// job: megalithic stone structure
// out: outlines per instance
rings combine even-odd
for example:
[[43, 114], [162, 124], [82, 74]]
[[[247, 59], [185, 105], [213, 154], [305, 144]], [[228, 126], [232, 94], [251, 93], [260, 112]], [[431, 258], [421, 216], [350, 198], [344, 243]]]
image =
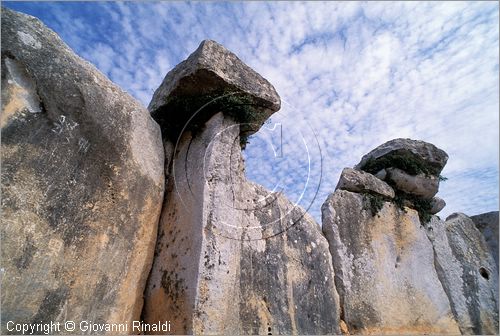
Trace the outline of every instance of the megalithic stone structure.
[[498, 331], [498, 277], [496, 265], [488, 245], [471, 218], [461, 214], [455, 214], [443, 221], [433, 215], [445, 206], [444, 200], [434, 196], [438, 190], [439, 175], [449, 157], [444, 151], [429, 143], [410, 139], [394, 139], [378, 147], [363, 157], [355, 169], [344, 168], [335, 192], [330, 195], [322, 207], [323, 230], [330, 244], [342, 312], [341, 317], [345, 322], [350, 333], [407, 334], [493, 334]]
[[214, 41], [204, 41], [191, 56], [168, 73], [149, 106], [152, 115], [161, 124], [166, 143], [170, 143], [173, 155], [168, 174], [167, 193], [162, 211], [154, 263], [145, 294], [144, 320], [149, 323], [171, 320], [173, 333], [180, 334], [188, 333], [283, 334], [312, 334], [339, 333], [339, 315], [338, 298], [333, 281], [333, 269], [326, 239], [322, 236], [319, 225], [303, 210], [290, 202], [281, 194], [268, 192], [262, 187], [246, 181], [240, 145], [241, 138], [257, 130], [270, 115], [279, 109], [280, 99], [272, 85], [222, 46]]
[[[432, 244], [427, 237], [427, 231], [421, 222], [425, 211], [430, 211], [431, 199], [437, 191], [437, 186], [427, 181], [436, 181], [448, 158], [444, 151], [429, 143], [410, 139], [395, 139], [379, 146], [364, 156], [355, 169], [344, 169], [336, 191], [328, 197], [322, 207], [323, 230], [329, 242], [335, 270], [337, 288], [339, 292], [343, 318], [351, 333], [409, 334], [456, 334], [460, 332], [438, 272], [435, 268], [435, 257]], [[418, 176], [421, 184], [409, 187], [409, 179], [394, 180], [391, 174], [393, 168], [412, 178]], [[418, 209], [419, 213], [411, 208], [401, 208], [405, 205]]]
[[[164, 188], [163, 157], [160, 129], [143, 106], [110, 81], [93, 66], [79, 57], [53, 32], [33, 17], [2, 8], [1, 19], [2, 114], [1, 119], [2, 198], [1, 233], [2, 270], [1, 299], [2, 334], [7, 333], [6, 322], [38, 324], [51, 322], [84, 321], [122, 323], [129, 329], [131, 321], [140, 319], [144, 288], [151, 265]], [[76, 328], [75, 333], [80, 334], [86, 331]]]

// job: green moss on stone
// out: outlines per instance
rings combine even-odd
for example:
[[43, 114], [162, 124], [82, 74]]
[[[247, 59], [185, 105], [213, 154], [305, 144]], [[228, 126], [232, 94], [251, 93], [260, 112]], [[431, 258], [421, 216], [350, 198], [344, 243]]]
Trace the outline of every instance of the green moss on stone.
[[400, 209], [404, 211], [405, 201], [411, 202], [411, 208], [415, 209], [418, 212], [420, 221], [423, 224], [428, 223], [432, 217], [430, 211], [432, 208], [432, 200], [423, 199], [413, 195], [396, 190], [396, 194], [393, 201]]
[[373, 216], [377, 215], [382, 208], [383, 208], [385, 200], [383, 196], [379, 195], [372, 194], [366, 193], [365, 195], [364, 193], [364, 198], [372, 215]]
[[153, 117], [160, 125], [164, 134], [168, 136], [171, 140], [176, 141], [178, 136], [185, 131], [198, 132], [210, 117], [219, 112], [234, 119], [237, 123], [241, 124], [242, 139], [240, 141], [243, 147], [247, 144], [249, 130], [258, 128], [257, 124], [261, 123], [262, 116], [259, 112], [262, 107], [256, 105], [251, 97], [243, 93], [236, 91], [224, 90], [193, 96], [178, 96], [174, 95], [170, 97], [162, 108], [153, 113]]

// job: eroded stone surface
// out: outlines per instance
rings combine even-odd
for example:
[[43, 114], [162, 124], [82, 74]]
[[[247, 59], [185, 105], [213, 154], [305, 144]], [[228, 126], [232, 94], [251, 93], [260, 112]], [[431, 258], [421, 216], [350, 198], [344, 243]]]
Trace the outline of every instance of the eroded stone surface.
[[363, 195], [342, 190], [337, 190], [328, 197], [322, 208], [323, 230], [329, 242], [335, 273], [335, 282], [339, 294], [342, 313], [341, 317], [346, 323], [351, 333], [404, 334], [458, 334], [459, 330], [452, 314], [448, 299], [434, 267], [434, 255], [431, 243], [427, 238], [425, 230], [420, 224], [417, 212], [407, 208], [406, 213], [398, 209], [394, 204], [386, 202], [376, 216], [371, 213]]
[[[270, 332], [277, 334], [330, 334], [339, 332], [338, 299], [333, 280], [333, 270], [326, 240], [321, 234], [319, 227], [301, 208], [293, 206], [283, 195], [268, 192], [260, 186], [246, 181], [243, 172], [243, 162], [239, 145], [239, 126], [220, 112], [210, 119], [203, 130], [194, 136], [188, 132], [182, 137], [174, 159], [172, 175], [159, 229], [159, 238], [156, 251], [157, 255], [146, 291], [144, 317], [149, 323], [168, 318], [173, 322], [172, 334], [199, 333], [264, 334]], [[202, 162], [192, 159], [204, 157]]]
[[394, 198], [395, 194], [393, 189], [386, 183], [371, 174], [362, 171], [349, 168], [344, 168], [342, 172], [338, 183], [336, 189], [351, 191], [352, 192], [377, 194], [386, 197], [390, 199]]
[[401, 170], [396, 168], [386, 168], [387, 173], [386, 180], [390, 181], [396, 190], [400, 190], [406, 193], [414, 195], [423, 199], [431, 200], [437, 193], [439, 189], [439, 179], [435, 177], [431, 176], [426, 176], [423, 174], [413, 176], [408, 174]]
[[50, 30], [37, 19], [2, 8], [2, 147], [2, 222], [1, 229], [2, 245], [2, 333], [7, 321], [30, 323], [92, 320], [97, 323], [130, 321], [140, 318], [143, 290], [151, 264], [163, 191], [163, 152], [159, 127], [151, 118], [147, 110], [88, 63], [77, 56]]
[[[432, 169], [432, 175], [438, 175], [444, 167], [448, 159], [448, 155], [442, 150], [438, 148], [433, 144], [418, 140], [398, 138], [389, 141], [379, 146], [362, 157], [361, 161], [355, 167], [362, 170], [369, 160], [377, 161], [384, 158], [401, 156], [410, 157], [420, 162], [424, 165]], [[377, 171], [372, 172], [376, 173]]]
[[495, 263], [487, 245], [482, 235], [469, 217], [460, 213], [451, 214], [444, 223], [435, 217], [426, 225], [429, 238], [432, 242], [435, 253], [436, 270], [450, 301], [452, 310], [463, 334], [496, 334], [498, 330], [498, 276]]
[[489, 247], [491, 253], [495, 261], [498, 270], [499, 262], [499, 247], [498, 243], [499, 233], [499, 211], [493, 211], [491, 212], [485, 213], [477, 215], [471, 217], [477, 227], [483, 235]]
[[161, 85], [155, 92], [148, 108], [155, 119], [169, 132], [169, 136], [176, 140], [184, 129], [197, 129], [214, 114], [221, 112], [232, 115], [234, 119], [244, 124], [241, 131], [248, 135], [257, 131], [271, 114], [279, 110], [280, 106], [280, 99], [273, 86], [259, 74], [245, 64], [234, 54], [215, 41], [205, 40], [200, 45], [187, 59], [179, 64], [166, 75]]

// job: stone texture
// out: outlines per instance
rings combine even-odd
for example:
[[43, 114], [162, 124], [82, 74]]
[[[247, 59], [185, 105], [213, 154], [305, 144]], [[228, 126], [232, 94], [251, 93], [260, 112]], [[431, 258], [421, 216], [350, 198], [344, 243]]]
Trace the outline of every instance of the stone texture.
[[446, 202], [442, 199], [441, 198], [436, 196], [437, 197], [433, 197], [431, 201], [431, 208], [429, 212], [431, 214], [436, 214], [442, 210], [446, 206]]
[[459, 330], [452, 314], [448, 299], [434, 267], [434, 256], [432, 246], [426, 235], [426, 230], [421, 226], [417, 212], [407, 208], [405, 213], [391, 203], [385, 202], [377, 216], [373, 216], [363, 195], [337, 189], [322, 206], [323, 230], [329, 242], [335, 273], [335, 283], [339, 294], [342, 314], [341, 318], [346, 322], [350, 333], [403, 334], [458, 334]]
[[1, 20], [2, 114], [1, 122], [2, 192], [1, 245], [3, 274], [1, 282], [2, 332], [6, 332], [4, 323], [10, 320], [21, 323], [55, 322], [89, 320], [96, 322], [122, 322], [140, 318], [143, 292], [152, 260], [164, 185], [163, 152], [159, 127], [150, 117], [147, 110], [88, 63], [74, 54], [57, 36], [37, 19], [2, 8]]
[[385, 169], [381, 169], [381, 170], [374, 174], [374, 176], [381, 180], [385, 180], [385, 179], [387, 175], [387, 173]]
[[432, 242], [434, 248], [436, 269], [450, 301], [452, 310], [463, 334], [498, 334], [498, 276], [495, 262], [483, 237], [470, 218], [463, 214], [457, 213], [448, 217], [445, 222], [438, 220], [435, 216], [427, 226], [428, 237]]
[[[205, 40], [200, 45], [187, 59], [179, 64], [166, 75], [161, 85], [155, 92], [148, 108], [154, 117], [162, 127], [173, 133], [169, 134], [175, 141], [183, 129], [193, 127], [198, 128], [216, 112], [232, 113], [238, 121], [244, 124], [241, 131], [248, 135], [257, 131], [271, 114], [279, 110], [280, 106], [280, 99], [273, 86], [256, 72], [245, 64], [234, 54], [215, 41]], [[242, 105], [243, 109], [234, 109], [237, 104]]]
[[435, 177], [431, 176], [426, 176], [422, 174], [417, 175], [413, 176], [408, 174], [401, 170], [396, 168], [386, 168], [387, 173], [386, 180], [391, 182], [395, 189], [400, 190], [406, 193], [417, 196], [421, 198], [430, 200], [436, 195], [439, 189], [439, 179]]
[[291, 204], [283, 195], [267, 192], [264, 188], [245, 180], [242, 155], [239, 146], [239, 125], [219, 112], [209, 120], [203, 130], [194, 134], [187, 132], [183, 134], [175, 151], [171, 178], [168, 183], [168, 192], [162, 214], [154, 264], [145, 295], [144, 319], [147, 323], [170, 319], [173, 333], [244, 334], [339, 334], [339, 317], [338, 298], [333, 281], [333, 269], [326, 239], [322, 235], [319, 226], [302, 209]]
[[414, 159], [433, 169], [436, 176], [442, 171], [448, 159], [448, 155], [442, 150], [438, 148], [433, 144], [418, 140], [398, 138], [389, 141], [379, 146], [362, 157], [361, 161], [355, 167], [359, 169], [363, 169], [363, 167], [370, 159], [374, 161], [393, 156], [411, 155]]
[[385, 197], [390, 199], [394, 198], [395, 194], [393, 189], [386, 183], [377, 178], [371, 174], [362, 171], [349, 168], [344, 168], [342, 172], [338, 183], [335, 190], [345, 190], [353, 192], [377, 194]]
[[474, 222], [476, 226], [483, 235], [489, 247], [491, 253], [495, 261], [498, 270], [499, 262], [499, 247], [498, 243], [499, 233], [499, 211], [493, 211], [491, 212], [485, 213], [473, 216], [470, 217]]

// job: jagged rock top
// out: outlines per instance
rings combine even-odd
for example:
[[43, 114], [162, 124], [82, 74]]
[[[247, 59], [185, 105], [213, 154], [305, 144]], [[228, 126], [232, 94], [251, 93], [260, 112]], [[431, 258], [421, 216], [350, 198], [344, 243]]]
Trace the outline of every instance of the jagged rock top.
[[354, 168], [367, 171], [371, 173], [376, 173], [380, 170], [385, 168], [392, 167], [399, 168], [412, 175], [416, 175], [419, 173], [423, 173], [436, 176], [440, 173], [446, 164], [448, 157], [447, 153], [430, 143], [418, 140], [400, 138], [389, 141], [381, 145], [362, 157], [361, 161]]
[[[219, 111], [226, 112], [225, 108], [229, 105], [243, 105], [248, 108], [242, 112], [241, 110], [236, 111], [235, 119], [240, 122], [254, 124], [250, 133], [255, 132], [272, 114], [280, 109], [280, 98], [273, 86], [264, 78], [244, 63], [233, 53], [217, 42], [210, 40], [204, 40], [197, 49], [184, 61], [179, 64], [166, 75], [160, 87], [156, 90], [148, 107], [154, 118], [164, 129], [181, 131], [194, 115], [206, 114], [204, 120]], [[211, 103], [215, 98], [216, 108], [209, 112]], [[222, 96], [229, 99], [217, 99]], [[249, 111], [249, 106], [253, 108]], [[231, 112], [235, 112], [234, 108]]]

